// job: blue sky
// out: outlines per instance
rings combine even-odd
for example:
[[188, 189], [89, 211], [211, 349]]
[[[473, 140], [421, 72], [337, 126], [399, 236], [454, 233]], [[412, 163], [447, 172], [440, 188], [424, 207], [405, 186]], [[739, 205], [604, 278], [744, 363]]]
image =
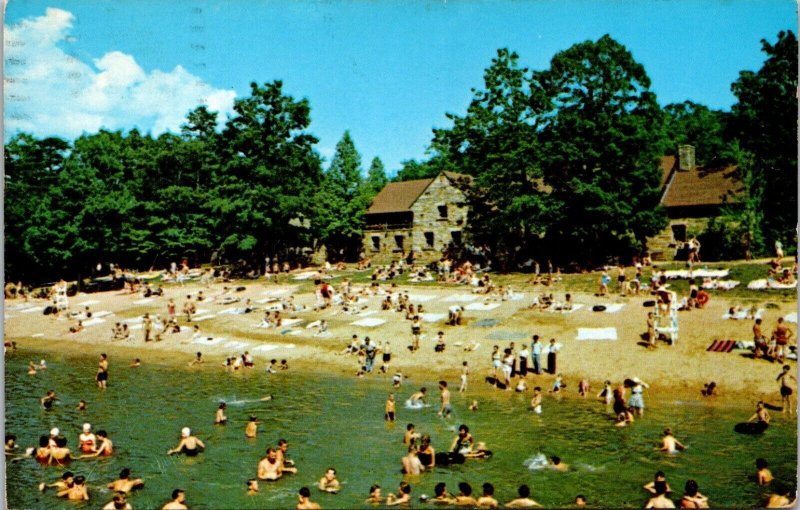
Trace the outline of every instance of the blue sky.
[[154, 133], [177, 129], [187, 111], [204, 100], [224, 117], [234, 97], [248, 93], [250, 81], [283, 80], [287, 94], [309, 98], [312, 108], [311, 132], [321, 139], [317, 149], [328, 159], [345, 129], [350, 130], [366, 168], [373, 157], [380, 156], [392, 174], [404, 159], [422, 158], [433, 128], [446, 126], [445, 112], [463, 113], [471, 97], [471, 87], [482, 87], [482, 73], [500, 46], [518, 51], [522, 64], [533, 69], [545, 68], [555, 53], [579, 42], [609, 34], [625, 45], [645, 67], [661, 104], [690, 100], [726, 110], [736, 101], [729, 88], [742, 69], [758, 70], [764, 58], [759, 48], [762, 37], [774, 41], [779, 30], [797, 29], [796, 3], [788, 0], [510, 1], [405, 2], [393, 1], [227, 1], [79, 1], [49, 2], [10, 0], [5, 16], [6, 138], [20, 130], [69, 138], [104, 127], [114, 129], [137, 128]]

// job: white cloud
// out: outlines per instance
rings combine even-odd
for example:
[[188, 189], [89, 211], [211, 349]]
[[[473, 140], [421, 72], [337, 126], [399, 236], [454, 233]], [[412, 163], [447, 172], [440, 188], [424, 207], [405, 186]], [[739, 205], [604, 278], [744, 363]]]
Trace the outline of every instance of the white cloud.
[[168, 131], [177, 132], [190, 110], [202, 104], [219, 113], [218, 120], [223, 121], [232, 110], [235, 91], [216, 89], [179, 65], [167, 72], [159, 70], [145, 71], [132, 56], [118, 51], [111, 51], [89, 63], [76, 58], [60, 48], [59, 44], [70, 43], [74, 17], [69, 11], [49, 7], [43, 16], [24, 19], [15, 25], [5, 26], [4, 56], [5, 60], [5, 131], [7, 138], [19, 131], [27, 131], [39, 136], [60, 136], [73, 139], [84, 132], [92, 133], [102, 128], [115, 130], [137, 127], [142, 131], [156, 135]]

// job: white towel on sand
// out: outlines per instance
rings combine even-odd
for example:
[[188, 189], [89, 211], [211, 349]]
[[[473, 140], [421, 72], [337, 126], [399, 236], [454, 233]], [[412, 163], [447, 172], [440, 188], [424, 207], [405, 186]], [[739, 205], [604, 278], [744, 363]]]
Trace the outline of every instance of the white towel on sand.
[[386, 321], [382, 319], [369, 317], [371, 318], [365, 318], [354, 322], [351, 324], [355, 326], [368, 327], [375, 327], [384, 324]]
[[797, 324], [798, 320], [798, 316], [797, 312], [793, 312], [788, 314], [784, 317], [784, 321]]
[[623, 309], [626, 305], [623, 303], [613, 303], [611, 304], [605, 305], [606, 307], [607, 308], [603, 311], [606, 313], [616, 313]]
[[609, 328], [578, 328], [578, 332], [576, 340], [617, 340], [618, 338], [616, 328], [611, 327]]
[[412, 303], [427, 302], [436, 299], [436, 296], [432, 295], [416, 294], [409, 294], [409, 299]]
[[154, 299], [152, 298], [145, 298], [135, 301], [133, 301], [133, 304], [139, 305], [143, 305], [148, 304], [154, 301]]
[[490, 311], [496, 309], [501, 305], [498, 303], [471, 303], [467, 305], [464, 309], [472, 311]]
[[82, 322], [83, 326], [87, 327], [99, 324], [101, 324], [106, 322], [106, 320], [101, 318], [93, 318]]
[[446, 302], [471, 302], [477, 300], [480, 296], [469, 294], [456, 294], [448, 296], [443, 300]]
[[420, 318], [425, 322], [433, 323], [438, 322], [444, 320], [447, 316], [447, 314], [439, 313], [423, 313]]

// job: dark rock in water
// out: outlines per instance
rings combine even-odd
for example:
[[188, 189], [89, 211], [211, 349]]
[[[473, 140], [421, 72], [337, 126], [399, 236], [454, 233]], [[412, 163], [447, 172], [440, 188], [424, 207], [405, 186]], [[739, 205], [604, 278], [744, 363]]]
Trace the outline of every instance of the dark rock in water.
[[499, 322], [499, 321], [495, 319], [487, 318], [489, 319], [482, 319], [473, 323], [473, 326], [482, 327], [492, 327], [500, 323]]

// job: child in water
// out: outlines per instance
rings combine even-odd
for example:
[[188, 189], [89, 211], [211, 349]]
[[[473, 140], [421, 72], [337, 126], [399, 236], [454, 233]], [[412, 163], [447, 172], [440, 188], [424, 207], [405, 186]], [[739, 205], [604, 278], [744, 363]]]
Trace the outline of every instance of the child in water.
[[542, 408], [541, 404], [542, 402], [541, 387], [536, 386], [534, 389], [533, 397], [532, 397], [530, 405], [534, 413], [538, 414], [542, 414]]

